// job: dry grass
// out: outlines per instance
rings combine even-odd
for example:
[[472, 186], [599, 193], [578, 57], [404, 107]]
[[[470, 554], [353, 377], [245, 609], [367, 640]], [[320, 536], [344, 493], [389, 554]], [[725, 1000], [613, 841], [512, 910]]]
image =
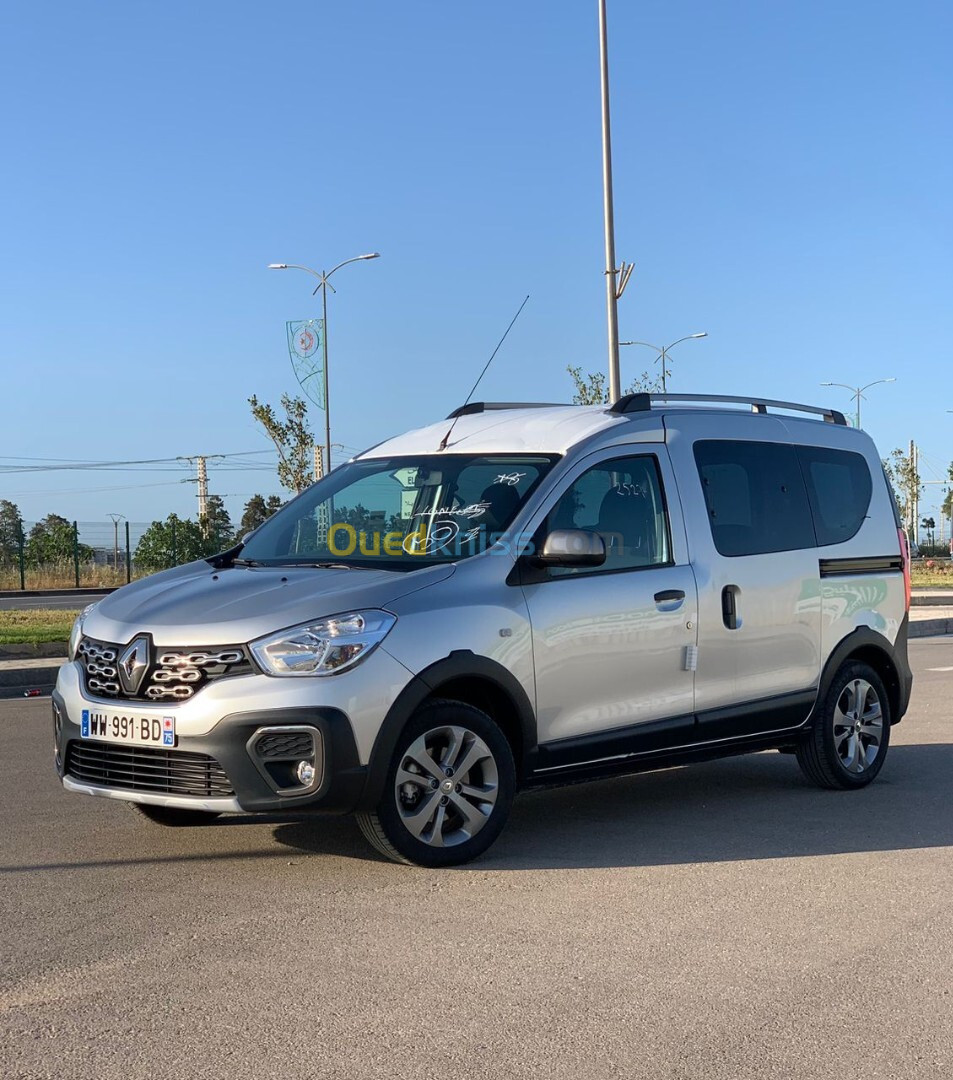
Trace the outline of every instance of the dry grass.
[[78, 614], [76, 610], [66, 611], [45, 609], [0, 611], [0, 645], [7, 644], [34, 643], [67, 641], [73, 622]]
[[[74, 588], [76, 584], [74, 567], [70, 566], [49, 566], [38, 569], [25, 569], [25, 589], [33, 590]], [[126, 584], [125, 566], [121, 566], [118, 571], [108, 566], [80, 564], [80, 584], [82, 588], [107, 588], [116, 587]], [[21, 586], [19, 572], [16, 567], [0, 567], [0, 590], [19, 590]], [[134, 570], [133, 579], [137, 576]]]
[[928, 559], [921, 562], [914, 563], [912, 570], [912, 584], [916, 587], [953, 588], [953, 563], [949, 560], [938, 560]]

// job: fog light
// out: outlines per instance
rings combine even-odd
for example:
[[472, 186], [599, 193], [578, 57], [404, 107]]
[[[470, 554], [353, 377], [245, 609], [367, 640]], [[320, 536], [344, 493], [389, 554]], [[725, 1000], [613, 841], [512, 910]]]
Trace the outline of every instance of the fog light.
[[308, 761], [300, 761], [296, 768], [296, 776], [300, 784], [306, 786], [310, 786], [315, 777], [315, 769], [313, 764]]

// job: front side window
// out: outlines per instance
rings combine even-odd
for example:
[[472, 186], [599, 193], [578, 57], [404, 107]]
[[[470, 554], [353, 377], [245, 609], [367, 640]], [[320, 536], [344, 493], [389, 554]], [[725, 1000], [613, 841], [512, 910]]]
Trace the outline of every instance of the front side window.
[[238, 563], [282, 566], [333, 563], [409, 571], [432, 563], [458, 560], [482, 552], [503, 535], [526, 500], [556, 459], [549, 456], [460, 455], [452, 454], [352, 461], [332, 472], [266, 521], [243, 547]]
[[667, 516], [657, 462], [653, 456], [646, 455], [602, 461], [582, 474], [559, 499], [547, 517], [541, 537], [556, 529], [579, 529], [598, 532], [606, 544], [606, 562], [599, 567], [586, 570], [552, 567], [547, 572], [553, 577], [619, 570], [639, 569], [671, 564], [671, 551]]
[[694, 451], [715, 547], [721, 555], [733, 557], [815, 547], [816, 541], [808, 496], [795, 447], [785, 444], [721, 440], [695, 443]]

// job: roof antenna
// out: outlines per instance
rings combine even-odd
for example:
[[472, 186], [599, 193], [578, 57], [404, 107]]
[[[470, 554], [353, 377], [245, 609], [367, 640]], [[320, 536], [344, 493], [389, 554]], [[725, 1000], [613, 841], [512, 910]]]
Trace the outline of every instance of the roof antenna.
[[457, 414], [454, 418], [447, 432], [439, 445], [438, 450], [442, 451], [446, 449], [450, 436], [463, 408], [469, 403], [479, 384], [518, 318], [530, 297], [527, 295], [520, 306], [473, 386], [467, 397], [461, 410], [457, 410]]

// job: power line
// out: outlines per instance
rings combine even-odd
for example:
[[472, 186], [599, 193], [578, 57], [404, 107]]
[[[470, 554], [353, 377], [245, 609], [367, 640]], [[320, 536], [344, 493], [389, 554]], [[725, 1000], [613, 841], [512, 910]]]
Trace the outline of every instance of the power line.
[[[180, 458], [139, 459], [110, 461], [81, 461], [73, 459], [59, 459], [60, 463], [54, 464], [49, 463], [33, 465], [3, 465], [3, 461], [29, 460], [50, 462], [57, 459], [19, 458], [0, 456], [0, 473], [5, 474], [38, 473], [60, 471], [178, 471], [174, 469], [134, 469], [133, 466], [174, 466], [180, 463]], [[214, 455], [226, 459], [239, 459], [267, 454], [274, 454], [275, 450], [257, 450]]]

